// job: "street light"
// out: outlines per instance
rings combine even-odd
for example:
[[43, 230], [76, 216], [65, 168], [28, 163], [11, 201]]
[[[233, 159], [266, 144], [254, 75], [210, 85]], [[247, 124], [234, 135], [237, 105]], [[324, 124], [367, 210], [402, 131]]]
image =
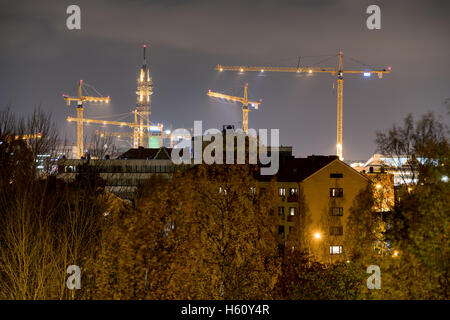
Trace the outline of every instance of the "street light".
[[314, 238], [318, 240], [321, 239], [321, 233], [320, 232], [316, 232], [315, 234], [314, 232]]

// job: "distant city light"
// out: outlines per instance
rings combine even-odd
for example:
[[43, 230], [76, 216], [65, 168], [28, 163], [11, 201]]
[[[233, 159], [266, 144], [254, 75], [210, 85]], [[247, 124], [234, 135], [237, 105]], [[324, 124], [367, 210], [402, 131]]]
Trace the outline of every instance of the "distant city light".
[[364, 75], [366, 77], [370, 77], [371, 75], [371, 73], [369, 72], [364, 72], [363, 76]]
[[151, 132], [160, 132], [161, 130], [159, 126], [150, 126], [149, 128]]

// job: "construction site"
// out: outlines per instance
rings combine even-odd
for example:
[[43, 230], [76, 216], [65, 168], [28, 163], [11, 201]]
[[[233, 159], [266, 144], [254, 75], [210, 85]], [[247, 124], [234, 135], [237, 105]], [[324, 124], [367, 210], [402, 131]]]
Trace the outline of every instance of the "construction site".
[[[114, 97], [104, 96], [96, 89], [82, 80], [78, 80], [77, 96], [62, 95], [70, 109], [76, 106], [76, 117], [67, 116], [68, 125], [75, 124], [76, 138], [76, 152], [70, 155], [64, 154], [63, 159], [59, 160], [56, 171], [59, 177], [68, 181], [74, 180], [77, 174], [81, 173], [80, 165], [88, 162], [98, 168], [101, 176], [106, 182], [107, 190], [124, 198], [131, 198], [138, 185], [156, 173], [170, 178], [178, 169], [185, 170], [195, 164], [193, 142], [196, 135], [203, 135], [203, 132], [193, 132], [193, 128], [182, 130], [170, 128], [152, 118], [153, 81], [147, 59], [147, 45], [142, 44], [142, 64], [139, 70], [136, 83], [136, 101], [135, 108], [121, 115], [122, 120], [110, 120], [110, 115], [105, 114], [103, 118], [93, 118], [86, 116], [84, 108], [88, 110], [96, 104], [108, 104]], [[344, 68], [344, 56], [342, 51], [337, 54], [329, 57], [324, 62], [334, 59], [338, 60], [336, 66], [301, 65], [299, 56], [297, 65], [292, 67], [254, 66], [231, 66], [219, 64], [214, 68], [215, 72], [221, 73], [231, 71], [241, 75], [248, 72], [263, 75], [267, 73], [291, 73], [310, 76], [323, 73], [331, 75], [333, 82], [333, 89], [336, 88], [336, 131], [335, 158], [344, 161], [343, 144], [343, 91], [344, 75], [361, 75], [365, 78], [375, 77], [381, 79], [392, 71], [390, 67], [379, 68], [364, 66], [360, 69], [352, 68], [348, 69]], [[206, 93], [212, 104], [229, 104], [226, 109], [232, 112], [236, 105], [241, 108], [241, 120], [236, 119], [240, 126], [223, 124], [224, 129], [231, 129], [246, 136], [258, 139], [258, 133], [251, 127], [258, 127], [257, 123], [249, 124], [249, 114], [251, 110], [263, 112], [268, 105], [261, 109], [263, 102], [262, 98], [249, 97], [249, 82], [241, 88], [242, 95], [232, 95], [210, 89]], [[114, 143], [114, 139], [126, 139], [130, 147], [115, 154], [104, 152], [95, 152], [94, 148], [101, 148], [105, 145]], [[182, 166], [176, 165], [171, 157], [171, 149], [188, 146], [190, 160]], [[83, 127], [88, 124], [99, 127], [95, 131], [97, 146], [87, 142]], [[292, 147], [278, 146], [283, 158], [293, 158]], [[105, 127], [121, 128], [123, 131], [105, 130]], [[134, 121], [122, 121], [126, 117], [130, 118]]]
[[[133, 122], [93, 118], [85, 117], [84, 108], [89, 104], [104, 103], [110, 103], [111, 96], [104, 96], [96, 89], [82, 80], [78, 80], [76, 97], [63, 94], [63, 99], [67, 102], [67, 106], [71, 107], [73, 101], [76, 108], [76, 117], [68, 116], [66, 121], [76, 124], [76, 151], [71, 158], [82, 159], [86, 158], [89, 147], [85, 145], [84, 125], [88, 124], [128, 128], [130, 131], [118, 131], [96, 130], [95, 134], [101, 137], [122, 138], [129, 140], [132, 148], [144, 148], [157, 149], [164, 146], [170, 148], [174, 147], [178, 141], [187, 138], [180, 134], [172, 135], [172, 128], [168, 129], [161, 123], [151, 120], [153, 81], [147, 61], [146, 53], [147, 45], [142, 44], [143, 61], [138, 74], [136, 90], [136, 104], [135, 109], [121, 115], [135, 118]], [[380, 80], [386, 74], [391, 73], [391, 67], [378, 68], [366, 66], [360, 69], [344, 69], [343, 51], [336, 54], [337, 66], [301, 66], [299, 57], [297, 65], [293, 67], [253, 66], [231, 66], [218, 64], [214, 69], [219, 72], [232, 71], [242, 74], [248, 72], [255, 72], [261, 74], [273, 72], [303, 74], [312, 75], [318, 73], [325, 73], [333, 76], [333, 90], [336, 86], [336, 138], [335, 151], [340, 160], [344, 160], [343, 145], [343, 93], [344, 75], [356, 74], [365, 77], [377, 76]], [[252, 109], [257, 111], [263, 99], [255, 101], [249, 100], [248, 93], [248, 82], [243, 87], [243, 96], [235, 96], [209, 90], [206, 94], [218, 103], [225, 102], [240, 103], [242, 112], [242, 131], [247, 135], [249, 128], [249, 113]]]

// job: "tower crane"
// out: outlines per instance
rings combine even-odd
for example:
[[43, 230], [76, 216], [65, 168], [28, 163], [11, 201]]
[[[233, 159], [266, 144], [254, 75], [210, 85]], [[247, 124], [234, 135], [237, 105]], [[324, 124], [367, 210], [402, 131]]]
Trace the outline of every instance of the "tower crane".
[[[81, 79], [78, 83], [78, 97], [71, 97], [67, 95], [63, 94], [63, 98], [67, 103], [69, 107], [72, 101], [77, 101], [77, 118], [73, 118], [77, 121], [77, 158], [82, 158], [84, 148], [83, 143], [83, 102], [100, 102], [109, 103], [110, 97], [104, 97], [93, 87], [83, 82]], [[83, 88], [87, 93], [87, 87], [89, 87], [99, 96], [89, 95], [83, 95]]]
[[327, 73], [337, 77], [337, 128], [336, 149], [336, 153], [342, 161], [343, 159], [343, 141], [342, 137], [343, 127], [343, 79], [345, 73], [352, 74], [362, 74], [366, 77], [370, 77], [373, 73], [378, 75], [381, 80], [383, 74], [390, 73], [391, 69], [390, 67], [386, 68], [380, 68], [357, 70], [344, 70], [343, 63], [343, 52], [339, 52], [338, 57], [338, 67], [302, 67], [299, 65], [296, 67], [275, 67], [253, 66], [229, 66], [217, 65], [214, 70], [223, 71], [234, 71], [243, 72], [247, 71], [264, 73], [265, 72], [285, 72], [306, 73], [311, 74], [316, 72]]
[[262, 100], [258, 102], [248, 101], [248, 96], [247, 92], [248, 84], [247, 82], [244, 87], [244, 97], [240, 97], [228, 95], [216, 92], [212, 92], [210, 89], [207, 93], [208, 96], [219, 98], [231, 101], [240, 102], [241, 102], [242, 106], [243, 121], [242, 122], [243, 127], [243, 131], [248, 134], [248, 114], [250, 110], [248, 106], [250, 105], [256, 109], [258, 109], [258, 107]]

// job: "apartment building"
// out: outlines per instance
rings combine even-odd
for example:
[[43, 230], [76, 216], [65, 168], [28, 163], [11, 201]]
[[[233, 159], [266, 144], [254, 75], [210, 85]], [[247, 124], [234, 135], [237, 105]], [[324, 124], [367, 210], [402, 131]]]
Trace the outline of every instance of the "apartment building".
[[[299, 212], [300, 199], [304, 199], [304, 204], [300, 208], [306, 208], [306, 214], [309, 218], [308, 232], [305, 236], [310, 244], [310, 252], [316, 260], [323, 262], [332, 262], [342, 260], [345, 252], [344, 240], [348, 215], [357, 194], [366, 187], [369, 182], [367, 177], [359, 173], [343, 162], [336, 156], [310, 156], [306, 158], [295, 158], [291, 156], [281, 160], [279, 172], [276, 176], [277, 190], [277, 212], [279, 216], [278, 231], [280, 242], [284, 242], [295, 227], [294, 218]], [[258, 178], [262, 186], [268, 183], [271, 177], [259, 176]]]

